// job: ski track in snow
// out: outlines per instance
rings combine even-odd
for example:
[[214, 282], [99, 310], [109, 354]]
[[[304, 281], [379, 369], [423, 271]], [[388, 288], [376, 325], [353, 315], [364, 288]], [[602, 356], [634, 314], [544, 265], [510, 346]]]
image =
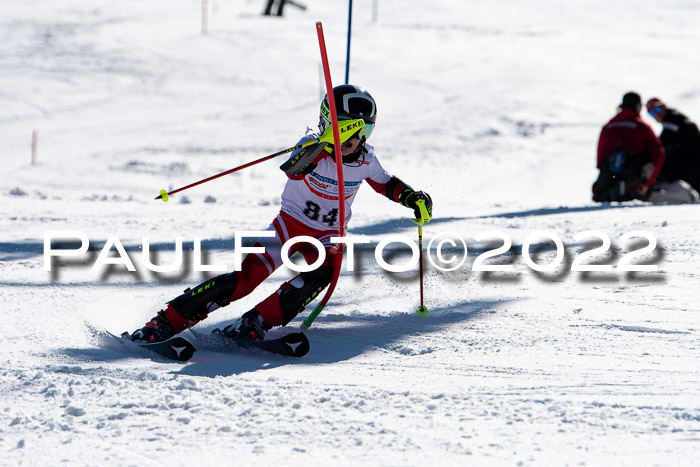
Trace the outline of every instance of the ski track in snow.
[[[378, 101], [379, 121], [372, 142], [385, 169], [433, 196], [435, 219], [424, 228], [425, 244], [440, 232], [452, 232], [467, 240], [469, 259], [453, 273], [425, 266], [426, 318], [414, 314], [419, 302], [417, 273], [383, 273], [372, 258], [375, 245], [389, 235], [418, 236], [405, 210], [363, 187], [354, 205], [349, 234], [370, 236], [373, 242], [356, 250], [356, 272], [344, 272], [329, 305], [308, 333], [312, 350], [299, 360], [252, 352], [220, 353], [202, 345], [190, 363], [173, 363], [104, 338], [98, 330], [133, 331], [182, 290], [212, 276], [188, 268], [158, 275], [143, 268], [142, 238], [149, 237], [156, 264], [175, 260], [175, 237], [183, 238], [186, 265], [192, 265], [193, 238], [201, 237], [208, 264], [232, 264], [234, 232], [264, 229], [278, 212], [284, 179], [273, 160], [173, 197], [168, 204], [152, 201], [160, 189], [178, 187], [295, 144], [307, 124], [314, 127], [319, 105], [319, 60], [314, 21], [323, 20], [335, 84], [344, 74], [346, 10], [330, 2], [309, 2], [306, 13], [287, 5], [285, 19], [260, 17], [261, 3], [211, 3], [210, 34], [199, 35], [199, 5], [185, 1], [126, 2], [97, 6], [84, 0], [69, 0], [58, 5], [42, 0], [30, 3], [9, 0], [0, 6], [0, 260], [0, 305], [3, 315], [0, 391], [1, 465], [198, 465], [208, 463], [307, 465], [465, 465], [694, 465], [700, 453], [700, 369], [698, 318], [698, 206], [594, 205], [589, 201], [597, 136], [624, 92], [634, 88], [646, 98], [657, 95], [695, 120], [700, 119], [700, 93], [696, 81], [697, 5], [668, 1], [661, 10], [654, 2], [484, 2], [380, 2], [378, 23], [371, 22], [371, 2], [355, 2], [351, 80], [368, 88]], [[648, 230], [659, 242], [641, 261], [660, 265], [657, 273], [572, 273], [573, 259], [600, 243], [573, 237], [592, 228], [612, 237], [614, 249], [595, 259], [614, 265], [634, 246], [618, 239], [624, 232]], [[555, 272], [539, 273], [525, 265], [520, 248], [529, 234], [542, 230], [555, 233], [565, 242], [565, 259]], [[75, 229], [89, 235], [91, 251], [80, 258], [54, 262], [52, 273], [44, 271], [44, 232]], [[214, 313], [196, 329], [204, 334], [240, 315], [294, 274], [283, 268], [242, 301]], [[510, 273], [472, 272], [475, 257], [500, 245], [496, 239], [477, 242], [473, 236], [490, 230], [506, 233], [514, 245], [510, 253], [486, 262], [515, 266]], [[123, 243], [138, 272], [90, 269], [103, 246], [114, 235]], [[556, 253], [550, 244], [531, 249], [538, 263], [552, 262]], [[32, 129], [39, 131], [38, 165], [28, 165]]]

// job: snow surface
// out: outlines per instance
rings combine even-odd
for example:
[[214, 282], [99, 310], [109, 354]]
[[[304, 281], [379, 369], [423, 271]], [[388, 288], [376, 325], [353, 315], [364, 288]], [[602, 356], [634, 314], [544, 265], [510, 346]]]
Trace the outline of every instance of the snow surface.
[[[358, 271], [344, 273], [329, 305], [308, 333], [312, 351], [300, 361], [260, 354], [223, 354], [201, 349], [189, 364], [174, 363], [132, 352], [99, 336], [101, 328], [117, 333], [138, 328], [170, 299], [213, 274], [191, 271], [155, 274], [144, 268], [139, 247], [148, 236], [161, 264], [174, 260], [175, 237], [183, 237], [190, 265], [194, 237], [202, 238], [209, 264], [233, 264], [233, 232], [264, 229], [277, 213], [285, 178], [274, 160], [193, 189], [164, 203], [152, 199], [162, 188], [176, 188], [294, 144], [308, 126], [315, 127], [322, 87], [315, 21], [323, 21], [335, 84], [344, 79], [347, 3], [306, 0], [306, 12], [288, 5], [285, 18], [261, 17], [263, 1], [209, 1], [209, 34], [200, 34], [200, 4], [197, 0], [48, 1], [5, 0], [0, 5], [0, 298], [3, 354], [0, 358], [0, 465], [328, 465], [686, 465], [697, 465], [700, 452], [699, 268], [698, 206], [596, 205], [589, 201], [598, 133], [628, 89], [659, 98], [700, 120], [698, 3], [686, 1], [417, 1], [381, 0], [374, 23], [371, 0], [356, 0], [350, 80], [367, 88], [378, 101], [379, 119], [372, 141], [386, 169], [433, 196], [435, 220], [424, 228], [425, 240], [450, 231], [466, 239], [470, 259], [453, 273], [426, 268], [426, 318], [418, 317], [418, 273], [386, 274], [374, 261], [372, 250], [387, 235], [418, 236], [406, 210], [363, 187], [355, 203], [350, 235], [369, 235], [373, 241], [357, 255]], [[571, 261], [601, 241], [573, 237], [592, 228], [613, 238], [614, 250], [595, 259], [615, 265], [631, 247], [618, 238], [627, 231], [644, 230], [654, 235], [659, 245], [643, 261], [659, 264], [659, 272], [572, 273]], [[519, 248], [532, 231], [556, 233], [565, 243], [566, 259], [554, 272], [538, 273], [524, 263]], [[57, 230], [79, 230], [89, 237], [93, 251], [44, 271], [44, 233]], [[282, 269], [245, 300], [215, 312], [195, 329], [206, 332], [239, 316], [293, 274]], [[474, 257], [500, 245], [494, 237], [477, 242], [473, 237], [496, 229], [513, 240], [512, 254], [485, 261], [489, 264], [513, 262], [514, 273], [472, 272]], [[121, 265], [102, 272], [90, 269], [107, 238], [116, 236], [128, 250], [138, 273], [127, 273]], [[554, 259], [553, 243], [544, 241], [532, 257], [544, 265]], [[30, 165], [31, 131], [38, 131], [38, 164]]]

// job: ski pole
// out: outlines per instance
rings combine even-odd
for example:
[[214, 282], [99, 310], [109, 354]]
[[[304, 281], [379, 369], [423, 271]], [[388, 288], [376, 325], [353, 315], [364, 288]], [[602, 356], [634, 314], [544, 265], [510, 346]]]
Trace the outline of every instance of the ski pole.
[[156, 200], [161, 199], [165, 202], [167, 202], [170, 195], [180, 192], [218, 178], [257, 164], [262, 162], [294, 151], [318, 143], [319, 139], [316, 139], [311, 141], [292, 147], [247, 163], [196, 182], [169, 192], [165, 190], [161, 190], [159, 195], [155, 198]]
[[416, 311], [419, 316], [423, 317], [428, 314], [428, 309], [424, 305], [424, 298], [423, 275], [423, 244], [422, 225], [418, 226], [419, 242], [419, 265], [420, 287], [420, 306]]
[[416, 202], [420, 214], [418, 218], [411, 220], [418, 225], [419, 243], [419, 266], [420, 288], [420, 306], [416, 311], [419, 316], [423, 317], [428, 314], [428, 309], [424, 305], [423, 269], [423, 259], [422, 226], [430, 220], [430, 216], [425, 205], [425, 201], [421, 199]]
[[[159, 195], [155, 199], [161, 199], [166, 203], [169, 196], [174, 194], [207, 182], [268, 160], [321, 142], [333, 143], [333, 133], [327, 129], [320, 137], [298, 145], [275, 153], [231, 169], [212, 176], [169, 192], [165, 190], [161, 190]], [[340, 140], [340, 144], [344, 143], [348, 139], [354, 134], [362, 129], [365, 124], [363, 120], [346, 120], [338, 123], [338, 127], [341, 134]]]

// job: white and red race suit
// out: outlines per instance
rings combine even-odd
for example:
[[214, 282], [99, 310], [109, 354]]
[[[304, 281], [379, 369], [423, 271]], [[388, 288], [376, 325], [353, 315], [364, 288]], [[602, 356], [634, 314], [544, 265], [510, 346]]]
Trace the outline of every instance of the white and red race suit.
[[[327, 151], [322, 151], [314, 163], [316, 167], [309, 173], [298, 176], [290, 176], [282, 195], [281, 210], [296, 219], [314, 229], [319, 230], [338, 229], [339, 192], [336, 162]], [[351, 206], [364, 179], [378, 192], [385, 194], [386, 185], [392, 178], [381, 165], [375, 155], [373, 146], [365, 144], [366, 152], [355, 162], [343, 165], [345, 199], [346, 227], [352, 215]], [[319, 137], [312, 133], [304, 137], [298, 144], [305, 143]], [[299, 150], [294, 152], [290, 158], [295, 156]]]
[[[335, 267], [335, 258], [339, 251], [338, 245], [331, 243], [330, 238], [339, 232], [337, 165], [333, 157], [324, 149], [305, 173], [294, 176], [290, 175], [282, 194], [281, 211], [267, 229], [276, 233], [275, 237], [259, 239], [255, 246], [265, 246], [265, 253], [248, 255], [242, 265], [237, 287], [232, 297], [232, 301], [250, 293], [282, 264], [280, 251], [283, 244], [292, 237], [304, 235], [313, 237], [321, 241], [326, 251], [326, 260], [322, 266]], [[363, 181], [367, 181], [374, 190], [392, 200], [398, 202], [398, 194], [410, 187], [386, 172], [377, 159], [372, 146], [364, 144], [364, 153], [357, 161], [343, 165], [345, 192], [346, 226], [351, 217], [351, 206]], [[287, 283], [256, 307], [267, 323], [273, 326], [285, 324], [304, 308], [289, 310], [279, 306], [281, 294], [300, 284], [298, 277]], [[298, 244], [290, 252], [297, 250], [304, 255], [307, 262], [313, 263], [317, 257], [316, 249], [308, 244]], [[314, 140], [318, 135], [308, 132], [299, 144]], [[295, 151], [289, 158], [296, 156]]]
[[[234, 284], [235, 289], [230, 297], [231, 303], [250, 294], [282, 264], [281, 248], [291, 237], [308, 236], [318, 239], [324, 247], [326, 258], [322, 265], [314, 271], [299, 274], [293, 279], [282, 284], [278, 290], [254, 306], [269, 327], [285, 325], [293, 318], [330, 283], [337, 256], [341, 250], [340, 246], [330, 242], [330, 238], [339, 234], [337, 165], [335, 161], [327, 151], [323, 150], [305, 170], [297, 175], [290, 175], [282, 195], [281, 211], [266, 230], [276, 233], [271, 237], [262, 237], [256, 241], [255, 247], [264, 247], [264, 253], [248, 254], [243, 261], [240, 271], [215, 278], [214, 282]], [[395, 202], [399, 202], [399, 195], [413, 190], [397, 178], [389, 175], [380, 164], [376, 157], [372, 146], [365, 144], [362, 155], [354, 162], [343, 165], [346, 202], [346, 226], [351, 216], [351, 206], [363, 181], [367, 181], [374, 190]], [[201, 311], [176, 310], [172, 305], [164, 311], [168, 320], [175, 331], [180, 332], [207, 316]], [[296, 243], [289, 251], [289, 255], [299, 252], [309, 264], [315, 263], [320, 253], [310, 243]], [[308, 132], [301, 143], [316, 139], [316, 134]], [[212, 311], [219, 306], [208, 304], [206, 312]]]

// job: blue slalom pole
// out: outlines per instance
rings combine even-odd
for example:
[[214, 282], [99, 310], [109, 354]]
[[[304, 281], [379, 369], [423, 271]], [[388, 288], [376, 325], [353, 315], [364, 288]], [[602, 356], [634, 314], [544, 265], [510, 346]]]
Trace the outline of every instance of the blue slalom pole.
[[350, 56], [351, 33], [352, 17], [352, 0], [349, 0], [348, 26], [347, 48], [346, 59], [345, 82], [345, 84], [349, 84], [349, 78]]

